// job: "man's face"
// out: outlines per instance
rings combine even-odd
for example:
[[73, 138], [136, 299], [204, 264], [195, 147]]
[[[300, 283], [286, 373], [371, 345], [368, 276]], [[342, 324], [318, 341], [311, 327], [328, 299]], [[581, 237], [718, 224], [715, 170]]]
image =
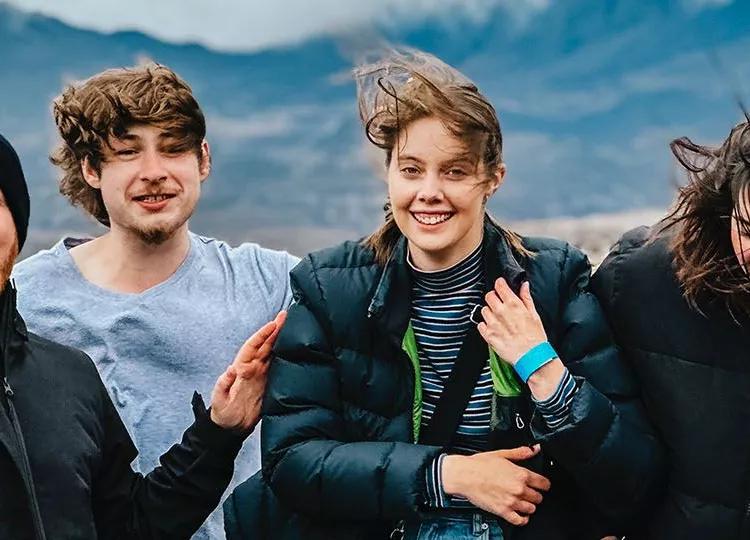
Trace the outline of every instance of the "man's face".
[[2, 291], [10, 276], [14, 262], [18, 254], [18, 245], [17, 234], [14, 222], [4, 196], [0, 191], [0, 291]]
[[83, 164], [84, 177], [91, 186], [101, 190], [102, 197], [109, 216], [111, 229], [133, 234], [147, 244], [161, 244], [187, 225], [187, 221], [192, 214], [199, 199], [201, 184], [209, 174], [209, 150], [206, 141], [202, 145], [202, 157], [198, 156], [193, 148], [185, 148], [185, 142], [162, 128], [150, 125], [139, 124], [131, 126], [121, 138], [113, 138], [110, 142], [112, 149], [105, 148], [100, 173], [96, 172], [86, 160]]

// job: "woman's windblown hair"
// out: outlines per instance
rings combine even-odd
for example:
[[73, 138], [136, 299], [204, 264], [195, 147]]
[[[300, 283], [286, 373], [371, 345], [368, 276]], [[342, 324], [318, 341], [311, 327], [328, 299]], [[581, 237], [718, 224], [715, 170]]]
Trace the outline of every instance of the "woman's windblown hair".
[[735, 255], [731, 240], [731, 226], [733, 217], [738, 225], [741, 236], [750, 234], [750, 119], [734, 127], [720, 147], [712, 147], [699, 145], [684, 137], [673, 141], [670, 146], [679, 163], [687, 171], [688, 183], [680, 189], [675, 206], [661, 224], [660, 231], [673, 233], [671, 242], [677, 278], [681, 285], [685, 298], [696, 309], [700, 310], [700, 302], [718, 299], [723, 302], [735, 318], [738, 312], [750, 316], [750, 277]]
[[[484, 181], [490, 182], [502, 162], [503, 138], [498, 117], [494, 108], [473, 82], [455, 69], [433, 56], [419, 51], [408, 50], [404, 51], [390, 51], [377, 61], [359, 66], [354, 71], [357, 88], [359, 111], [367, 140], [385, 152], [385, 163], [387, 167], [402, 143], [399, 139], [404, 134], [403, 129], [416, 120], [429, 117], [439, 118], [451, 134], [463, 142], [474, 157], [475, 166], [485, 171]], [[385, 264], [401, 234], [390, 212], [390, 203], [385, 203], [386, 219], [384, 225], [365, 240], [365, 244], [374, 249], [378, 263]], [[519, 253], [526, 254], [516, 234], [504, 231], [509, 242]]]

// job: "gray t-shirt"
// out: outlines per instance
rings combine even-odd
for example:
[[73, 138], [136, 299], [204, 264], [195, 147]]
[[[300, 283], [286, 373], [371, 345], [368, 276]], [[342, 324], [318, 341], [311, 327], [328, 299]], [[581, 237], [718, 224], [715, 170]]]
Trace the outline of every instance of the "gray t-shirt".
[[[18, 307], [30, 331], [47, 338], [83, 350], [93, 359], [110, 394], [139, 451], [134, 467], [145, 475], [158, 465], [158, 457], [181, 439], [181, 433], [194, 421], [190, 404], [193, 391], [200, 391], [208, 405], [215, 380], [232, 360], [244, 340], [290, 304], [289, 272], [299, 259], [287, 253], [265, 249], [249, 243], [233, 248], [221, 241], [190, 234], [189, 255], [174, 274], [165, 281], [139, 294], [118, 293], [98, 287], [84, 278], [67, 250], [82, 241], [68, 238], [16, 265], [13, 274], [18, 290]], [[260, 468], [259, 426], [246, 442], [237, 460], [231, 488], [256, 472]], [[224, 538], [223, 518], [220, 506], [193, 538], [202, 539]]]

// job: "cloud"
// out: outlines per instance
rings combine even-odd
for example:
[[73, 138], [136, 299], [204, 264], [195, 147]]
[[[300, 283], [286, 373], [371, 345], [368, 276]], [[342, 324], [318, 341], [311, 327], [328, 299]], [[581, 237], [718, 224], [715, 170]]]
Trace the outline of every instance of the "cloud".
[[363, 0], [359, 2], [348, 0], [278, 0], [272, 3], [259, 0], [225, 0], [219, 4], [202, 0], [130, 0], [127, 4], [97, 0], [10, 0], [11, 4], [30, 11], [35, 11], [58, 18], [70, 24], [102, 31], [133, 29], [142, 31], [160, 39], [175, 42], [198, 42], [217, 49], [244, 51], [295, 43], [320, 35], [345, 31], [370, 24], [397, 19], [417, 21], [436, 16], [444, 15], [453, 19], [463, 17], [480, 21], [499, 5], [515, 20], [522, 22], [529, 19], [534, 13], [547, 9], [549, 0], [422, 0]]
[[[238, 142], [253, 139], [275, 139], [295, 135], [310, 140], [318, 140], [336, 133], [353, 114], [349, 101], [324, 105], [311, 104], [292, 106], [275, 107], [244, 116], [227, 116], [207, 110], [207, 124], [209, 137]], [[315, 126], [314, 132], [310, 133], [310, 126]]]
[[276, 137], [287, 135], [293, 131], [294, 114], [290, 111], [280, 111], [270, 111], [244, 117], [238, 117], [215, 115], [209, 115], [207, 120], [209, 133], [218, 138], [233, 140], [240, 140]]
[[693, 13], [708, 9], [722, 8], [732, 4], [735, 0], [681, 0], [681, 4], [686, 11]]

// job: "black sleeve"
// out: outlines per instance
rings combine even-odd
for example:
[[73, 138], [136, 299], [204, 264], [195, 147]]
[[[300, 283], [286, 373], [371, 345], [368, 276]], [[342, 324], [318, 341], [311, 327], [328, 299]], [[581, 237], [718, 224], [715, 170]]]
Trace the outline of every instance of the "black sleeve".
[[402, 518], [416, 512], [425, 499], [425, 469], [440, 452], [439, 448], [402, 442], [359, 441], [349, 437], [339, 385], [340, 376], [338, 364], [325, 330], [325, 299], [315, 276], [311, 261], [307, 257], [293, 272], [295, 299], [277, 342], [264, 403], [261, 444], [264, 476], [278, 498], [292, 509], [318, 518], [361, 520]]
[[555, 347], [561, 359], [581, 385], [572, 400], [569, 422], [551, 431], [538, 418], [533, 424], [534, 431], [549, 453], [570, 473], [586, 495], [613, 524], [627, 525], [629, 520], [648, 510], [664, 483], [664, 450], [646, 416], [639, 399], [639, 390], [633, 372], [624, 361], [614, 343], [599, 302], [589, 290], [590, 266], [586, 256], [570, 246], [563, 264], [560, 314], [561, 330]]
[[234, 461], [246, 436], [222, 429], [212, 422], [201, 397], [196, 393], [193, 398], [195, 421], [184, 433], [181, 442], [171, 447], [160, 459], [160, 465], [145, 476], [133, 471], [131, 464], [138, 453], [105, 389], [102, 384], [103, 420], [104, 437], [101, 462], [95, 476], [92, 497], [98, 537], [102, 539], [187, 539], [193, 534], [216, 507], [233, 474]]

